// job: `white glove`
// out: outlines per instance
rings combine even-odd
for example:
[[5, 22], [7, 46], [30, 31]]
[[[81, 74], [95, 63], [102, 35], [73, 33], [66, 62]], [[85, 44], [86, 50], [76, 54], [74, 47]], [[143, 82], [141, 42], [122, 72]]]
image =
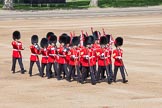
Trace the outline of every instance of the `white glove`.
[[118, 56], [118, 59], [122, 59], [122, 57], [120, 56]]
[[63, 52], [67, 52], [67, 49], [64, 49]]
[[86, 55], [85, 58], [88, 59], [89, 57], [89, 55]]
[[75, 55], [70, 56], [74, 59], [75, 59]]
[[104, 53], [102, 53], [101, 56], [104, 57]]

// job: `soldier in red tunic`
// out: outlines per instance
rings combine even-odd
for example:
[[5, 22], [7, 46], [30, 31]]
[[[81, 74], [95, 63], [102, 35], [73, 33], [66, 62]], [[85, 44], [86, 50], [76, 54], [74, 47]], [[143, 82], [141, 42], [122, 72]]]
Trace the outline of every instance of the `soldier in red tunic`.
[[61, 75], [63, 71], [65, 74], [63, 77], [65, 77], [66, 74], [66, 79], [69, 81], [68, 77], [69, 79], [69, 73], [67, 67], [67, 61], [66, 56], [68, 52], [68, 48], [67, 50], [66, 45], [68, 38], [67, 40], [68, 35], [66, 34], [62, 34], [59, 38], [60, 47], [57, 49], [58, 54], [59, 58], [58, 61], [59, 67], [57, 77], [58, 80], [61, 80]]
[[72, 40], [72, 47], [68, 53], [69, 56], [70, 54], [69, 67], [69, 78], [71, 82], [71, 77], [72, 77], [74, 81], [75, 79], [75, 71], [77, 71], [77, 78], [78, 82], [79, 82], [81, 78], [80, 77], [79, 62], [79, 53], [80, 53], [77, 48], [79, 43], [80, 43], [80, 38], [76, 36], [77, 37], [73, 37]]
[[100, 43], [101, 47], [102, 48], [98, 49], [97, 53], [98, 59], [98, 71], [96, 76], [96, 80], [99, 81], [101, 75], [101, 79], [103, 79], [103, 76], [105, 75], [103, 75], [106, 70], [107, 80], [110, 85], [112, 81], [111, 75], [110, 77], [110, 72], [108, 67], [110, 63], [109, 59], [110, 57], [110, 52], [107, 48], [106, 46], [108, 42], [107, 38], [104, 36], [103, 35], [100, 39]]
[[[95, 41], [93, 45], [92, 44], [93, 51], [94, 49], [94, 53], [95, 55], [97, 51], [100, 47], [99, 42], [99, 38], [101, 34], [99, 31], [95, 31], [94, 30], [93, 35]], [[97, 57], [94, 57], [93, 60], [94, 66], [93, 66], [95, 74], [96, 76], [96, 69]], [[96, 54], [95, 56], [97, 56]]]
[[49, 45], [47, 49], [48, 50], [49, 58], [48, 56], [49, 68], [48, 70], [50, 73], [52, 77], [52, 69], [51, 69], [53, 65], [54, 74], [56, 77], [58, 69], [57, 66], [58, 68], [57, 57], [57, 45], [56, 47], [57, 39], [57, 38], [54, 34], [50, 36], [49, 41]]
[[123, 54], [123, 50], [120, 48], [123, 44], [123, 38], [121, 37], [117, 37], [115, 40], [115, 45], [116, 49], [114, 50], [113, 51], [113, 58], [115, 59], [114, 66], [114, 82], [116, 82], [116, 78], [118, 69], [119, 67], [123, 81], [123, 83], [125, 83], [129, 81], [127, 80], [126, 79], [124, 69], [124, 65], [122, 59]]
[[48, 43], [48, 39], [44, 38], [43, 37], [40, 43], [41, 47], [42, 47], [41, 52], [42, 56], [41, 65], [42, 73], [43, 73], [41, 77], [45, 76], [44, 75], [44, 69], [46, 66], [46, 75], [48, 78], [49, 79], [51, 77], [49, 72], [48, 69], [49, 69], [48, 65], [49, 67], [48, 62], [48, 49], [47, 51]]
[[106, 36], [108, 40], [107, 49], [110, 53], [110, 57], [109, 58], [110, 64], [108, 65], [109, 71], [111, 78], [113, 78], [114, 74], [113, 76], [112, 65], [112, 50], [113, 52], [112, 45], [113, 43], [111, 39], [111, 35], [107, 34], [108, 35], [104, 35]]
[[33, 35], [31, 38], [31, 41], [32, 45], [30, 47], [31, 52], [30, 61], [29, 75], [32, 76], [32, 70], [34, 63], [36, 63], [39, 71], [40, 76], [42, 76], [41, 68], [39, 59], [38, 55], [40, 55], [41, 51], [40, 52], [40, 48], [38, 44], [38, 36], [37, 35]]
[[86, 47], [81, 50], [81, 57], [83, 58], [81, 62], [82, 62], [82, 83], [84, 83], [84, 82], [87, 78], [87, 73], [90, 72], [91, 80], [92, 85], [95, 85], [96, 83], [95, 75], [93, 66], [94, 64], [93, 58], [96, 56], [94, 56], [94, 52], [92, 48], [93, 47], [91, 47], [94, 42], [94, 40], [93, 36], [89, 36], [87, 37], [86, 37], [84, 42], [85, 42]]
[[25, 70], [23, 65], [22, 60], [21, 50], [25, 50], [24, 49], [22, 46], [22, 42], [18, 40], [22, 37], [21, 36], [19, 31], [14, 31], [13, 34], [13, 38], [12, 45], [13, 49], [12, 58], [12, 67], [11, 71], [14, 73], [15, 73], [16, 61], [18, 60], [19, 65], [21, 69], [21, 73], [23, 74], [25, 74], [23, 73], [27, 71]]

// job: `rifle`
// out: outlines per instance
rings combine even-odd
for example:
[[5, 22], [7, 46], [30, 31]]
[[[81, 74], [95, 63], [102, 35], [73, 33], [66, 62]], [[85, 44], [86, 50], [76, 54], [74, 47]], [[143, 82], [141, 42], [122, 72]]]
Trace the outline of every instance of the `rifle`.
[[91, 30], [93, 36], [93, 27], [91, 27]]
[[104, 28], [102, 28], [103, 33], [104, 37], [106, 34]]

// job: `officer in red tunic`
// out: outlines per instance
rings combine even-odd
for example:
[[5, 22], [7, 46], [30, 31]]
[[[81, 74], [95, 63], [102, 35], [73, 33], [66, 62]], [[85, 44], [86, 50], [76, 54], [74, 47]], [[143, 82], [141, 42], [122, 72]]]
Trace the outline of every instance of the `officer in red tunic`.
[[[57, 76], [57, 80], [61, 80], [62, 75], [61, 77], [62, 72], [64, 72], [66, 76], [66, 79], [69, 81], [68, 77], [69, 79], [69, 73], [67, 67], [67, 61], [66, 56], [68, 52], [68, 49], [66, 47], [67, 39], [68, 35], [64, 33], [65, 34], [62, 34], [59, 38], [60, 47], [57, 49], [58, 54], [59, 58], [58, 61], [59, 67]], [[64, 75], [63, 77], [65, 77]]]
[[93, 42], [94, 44], [94, 40], [93, 36], [90, 36], [86, 37], [84, 42], [85, 42], [86, 47], [81, 50], [81, 57], [83, 58], [81, 62], [82, 62], [82, 82], [80, 83], [84, 83], [84, 82], [87, 78], [87, 73], [90, 72], [92, 86], [93, 85], [97, 84], [96, 83], [95, 75], [93, 65], [94, 65], [93, 61], [94, 63], [93, 58], [95, 57], [94, 54], [93, 50], [91, 45], [92, 45]]
[[69, 56], [70, 54], [69, 67], [69, 78], [71, 82], [71, 77], [72, 77], [74, 81], [75, 79], [75, 71], [77, 71], [77, 78], [78, 82], [82, 79], [80, 77], [79, 62], [79, 53], [80, 53], [77, 48], [79, 43], [80, 43], [80, 38], [76, 36], [77, 37], [73, 37], [72, 40], [72, 47], [68, 53]]
[[22, 60], [21, 50], [25, 50], [24, 49], [22, 46], [22, 42], [18, 40], [21, 38], [21, 35], [19, 31], [14, 31], [13, 34], [13, 38], [12, 45], [13, 49], [12, 58], [12, 67], [11, 71], [14, 73], [15, 73], [16, 61], [18, 60], [19, 65], [21, 69], [21, 73], [23, 74], [25, 74], [23, 73], [27, 71], [25, 70], [23, 65]]
[[41, 68], [39, 59], [38, 55], [40, 55], [41, 51], [40, 52], [40, 48], [38, 44], [38, 36], [37, 35], [33, 35], [31, 38], [31, 41], [32, 45], [30, 47], [31, 52], [30, 61], [29, 75], [32, 76], [32, 70], [34, 63], [36, 63], [39, 71], [40, 76], [42, 76]]
[[117, 37], [115, 40], [115, 45], [116, 49], [114, 50], [113, 51], [113, 58], [115, 59], [114, 66], [114, 82], [116, 82], [116, 78], [118, 69], [119, 67], [123, 81], [123, 83], [127, 83], [129, 81], [127, 80], [126, 79], [124, 69], [123, 60], [122, 62], [123, 50], [120, 48], [123, 44], [123, 38], [121, 37]]
[[48, 70], [49, 69], [48, 65], [49, 67], [48, 62], [48, 49], [47, 51], [48, 43], [48, 39], [46, 38], [42, 38], [41, 43], [40, 41], [41, 48], [42, 46], [41, 52], [42, 56], [41, 65], [42, 73], [43, 73], [41, 77], [45, 76], [44, 75], [44, 69], [46, 66], [46, 75], [48, 78], [48, 80], [51, 76], [51, 75]]
[[97, 53], [98, 59], [98, 72], [97, 73], [96, 80], [99, 81], [101, 75], [101, 79], [103, 79], [103, 76], [105, 75], [103, 75], [106, 70], [107, 80], [110, 85], [112, 81], [111, 79], [112, 79], [110, 75], [110, 72], [108, 67], [110, 63], [109, 58], [110, 58], [110, 54], [109, 49], [108, 51], [106, 46], [108, 42], [107, 38], [104, 36], [103, 35], [100, 39], [100, 43], [101, 47], [102, 48], [98, 49]]
[[57, 41], [57, 37], [55, 35], [51, 35], [49, 39], [49, 45], [47, 49], [48, 51], [49, 57], [48, 58], [49, 69], [48, 70], [50, 73], [52, 77], [52, 69], [51, 69], [53, 65], [54, 74], [56, 77], [58, 68], [56, 67], [58, 67], [57, 58], [57, 46], [56, 45]]

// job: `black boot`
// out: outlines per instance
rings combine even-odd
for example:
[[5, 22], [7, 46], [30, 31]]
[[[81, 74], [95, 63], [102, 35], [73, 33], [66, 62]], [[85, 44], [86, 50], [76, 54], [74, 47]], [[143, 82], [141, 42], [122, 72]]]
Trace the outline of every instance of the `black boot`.
[[27, 70], [21, 70], [21, 74], [24, 74], [26, 71]]
[[124, 77], [123, 79], [123, 83], [127, 83], [128, 81], [128, 79], [127, 81]]

